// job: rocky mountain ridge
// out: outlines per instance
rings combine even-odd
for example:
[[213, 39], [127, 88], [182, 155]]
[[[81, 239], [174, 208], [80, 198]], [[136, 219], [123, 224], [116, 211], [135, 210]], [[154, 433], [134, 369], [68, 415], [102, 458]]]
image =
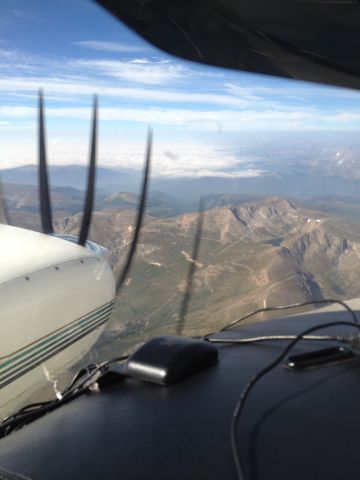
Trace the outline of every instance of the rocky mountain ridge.
[[[161, 332], [174, 332], [178, 321], [182, 300], [187, 287], [188, 267], [195, 262], [192, 293], [186, 323], [186, 334], [202, 334], [215, 329], [259, 307], [298, 302], [327, 297], [347, 298], [360, 296], [360, 229], [357, 224], [348, 220], [307, 208], [295, 201], [279, 197], [272, 197], [248, 200], [243, 196], [228, 195], [212, 199], [212, 207], [208, 204], [205, 211], [198, 259], [191, 258], [197, 229], [199, 212], [195, 211], [166, 218], [154, 216], [150, 207], [145, 216], [135, 259], [128, 279], [116, 302], [114, 314], [107, 333], [130, 345], [147, 336]], [[90, 239], [109, 248], [109, 261], [116, 275], [120, 272], [133, 237], [137, 197], [125, 194], [116, 197], [122, 201], [132, 203], [131, 208], [118, 207], [94, 211]], [[57, 216], [55, 220], [55, 230], [60, 233], [78, 235], [83, 215], [79, 212], [73, 215]], [[157, 200], [166, 202], [166, 196], [159, 195]], [[31, 212], [27, 212], [23, 222], [28, 221]], [[263, 320], [267, 317], [259, 315], [254, 321]]]
[[[284, 304], [328, 296], [346, 298], [360, 295], [360, 230], [356, 225], [304, 207], [284, 198], [273, 197], [264, 199], [214, 208], [205, 212], [201, 236], [200, 251], [193, 282], [193, 288], [187, 321], [188, 333], [206, 332], [261, 306]], [[163, 331], [173, 332], [179, 317], [180, 306], [186, 286], [187, 271], [192, 260], [193, 247], [199, 212], [192, 212], [169, 218], [157, 218], [147, 214], [138, 246], [136, 258], [126, 286], [119, 296], [111, 329], [124, 338]], [[134, 210], [117, 212], [111, 211], [95, 212], [91, 235], [94, 240], [110, 249], [109, 259], [116, 274], [120, 270], [133, 235]], [[57, 228], [65, 233], [77, 234], [82, 216], [78, 214], [58, 223]]]

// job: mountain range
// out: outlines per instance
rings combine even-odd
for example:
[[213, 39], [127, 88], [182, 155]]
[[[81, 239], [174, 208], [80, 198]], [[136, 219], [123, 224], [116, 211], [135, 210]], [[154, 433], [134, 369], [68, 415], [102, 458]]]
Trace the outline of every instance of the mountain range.
[[[135, 260], [126, 284], [120, 292], [109, 328], [102, 340], [102, 347], [106, 349], [108, 336], [130, 346], [151, 335], [162, 332], [173, 333], [179, 320], [179, 313], [187, 286], [186, 281], [190, 264], [195, 261], [196, 267], [186, 323], [186, 333], [199, 335], [216, 329], [257, 308], [330, 297], [349, 298], [360, 295], [360, 229], [356, 222], [307, 208], [295, 201], [274, 197], [245, 201], [226, 196], [217, 199], [221, 206], [205, 210], [198, 259], [191, 258], [198, 224], [198, 212], [186, 213], [168, 218], [155, 217], [148, 213], [145, 218]], [[116, 275], [120, 272], [132, 238], [135, 209], [117, 211], [105, 210], [95, 212], [90, 237], [109, 249], [109, 260]], [[57, 220], [57, 231], [75, 235], [79, 230], [81, 218], [79, 214]], [[252, 321], [264, 320], [264, 316], [260, 315]]]
[[[315, 198], [327, 196], [353, 196], [358, 199], [360, 195], [360, 179], [357, 175], [339, 176], [337, 170], [331, 170], [327, 161], [328, 169], [314, 168], [313, 163], [308, 163], [298, 172], [298, 168], [281, 168], [276, 161], [269, 158], [266, 163], [251, 164], [247, 167], [262, 169], [263, 173], [248, 177], [230, 176], [203, 176], [171, 177], [153, 176], [150, 180], [150, 189], [177, 198], [184, 204], [198, 202], [201, 196], [231, 194], [241, 194], [251, 196], [282, 196], [295, 198], [302, 201], [311, 201]], [[142, 175], [140, 171], [121, 168], [97, 167], [97, 192], [99, 196], [107, 196], [120, 192], [139, 193]], [[87, 167], [78, 165], [50, 166], [49, 171], [50, 184], [54, 187], [69, 187], [79, 190], [84, 190], [87, 176]], [[31, 186], [37, 186], [37, 178], [38, 170], [35, 164], [0, 170], [1, 179], [4, 183]]]
[[[360, 229], [357, 221], [360, 217], [360, 196], [355, 185], [340, 194], [327, 194], [316, 188], [316, 178], [310, 186], [307, 199], [299, 201], [295, 195], [270, 196], [243, 190], [233, 185], [233, 191], [224, 189], [229, 179], [202, 179], [186, 179], [187, 185], [182, 196], [173, 191], [156, 190], [154, 183], [148, 197], [146, 213], [135, 260], [126, 284], [118, 296], [110, 325], [101, 341], [101, 348], [108, 357], [108, 337], [129, 346], [155, 333], [175, 331], [184, 295], [189, 267], [194, 261], [196, 266], [185, 329], [187, 334], [205, 334], [259, 307], [297, 302], [328, 297], [350, 298], [360, 295]], [[90, 239], [108, 248], [108, 259], [116, 275], [120, 272], [133, 235], [135, 216], [139, 201], [138, 189], [107, 191], [99, 179], [115, 180], [114, 174], [105, 169], [97, 176], [101, 185], [97, 192]], [[51, 196], [56, 232], [78, 235], [81, 223], [84, 192], [80, 185], [80, 174], [86, 174], [84, 167], [59, 167], [51, 172]], [[37, 182], [26, 184], [34, 176], [35, 168], [19, 168], [3, 173], [6, 204], [11, 223], [23, 227], [40, 230]], [[215, 192], [210, 188], [204, 198], [204, 220], [200, 238], [200, 250], [197, 260], [192, 258], [198, 222], [199, 191], [209, 185], [216, 185]], [[196, 184], [199, 188], [198, 195], [186, 196], [186, 189]], [[173, 185], [181, 186], [181, 179], [175, 179]], [[264, 320], [265, 316], [259, 315], [254, 321]], [[311, 190], [317, 190], [317, 196], [311, 197]], [[223, 187], [226, 194], [217, 192]], [[61, 185], [56, 185], [56, 177]], [[301, 183], [301, 174], [297, 181]]]

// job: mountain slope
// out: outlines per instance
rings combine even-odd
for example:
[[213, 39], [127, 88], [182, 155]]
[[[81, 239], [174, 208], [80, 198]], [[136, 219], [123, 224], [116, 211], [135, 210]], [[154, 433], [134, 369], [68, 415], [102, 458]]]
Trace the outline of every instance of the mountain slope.
[[[346, 298], [360, 295], [360, 231], [357, 225], [303, 207], [283, 198], [270, 198], [211, 209], [205, 212], [200, 247], [186, 324], [186, 334], [202, 334], [215, 329], [259, 307], [305, 301], [326, 296]], [[156, 218], [147, 214], [141, 234], [134, 264], [125, 286], [118, 297], [108, 335], [130, 346], [146, 336], [161, 332], [174, 332], [179, 316], [189, 266], [193, 260], [192, 253], [199, 213], [193, 212], [170, 218]], [[117, 212], [111, 211], [95, 212], [91, 238], [109, 248], [111, 263], [116, 274], [120, 272], [133, 233], [134, 209]], [[80, 214], [58, 222], [58, 229], [67, 233], [77, 233], [79, 226]], [[251, 321], [264, 320], [261, 315]]]

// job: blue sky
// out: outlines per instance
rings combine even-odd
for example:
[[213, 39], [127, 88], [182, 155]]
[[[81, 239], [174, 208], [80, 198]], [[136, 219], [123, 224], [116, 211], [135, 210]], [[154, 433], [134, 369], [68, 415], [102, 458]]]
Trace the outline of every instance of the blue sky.
[[92, 2], [84, 0], [2, 0], [0, 19], [0, 123], [1, 147], [0, 168], [36, 162], [36, 97], [38, 88], [42, 87], [45, 93], [49, 159], [51, 163], [83, 163], [87, 161], [90, 111], [92, 93], [98, 93], [100, 101], [100, 131], [99, 162], [105, 165], [124, 165], [136, 168], [142, 163], [147, 126], [151, 125], [155, 131], [154, 173], [165, 175], [182, 175], [217, 174], [224, 170], [238, 176], [259, 174], [256, 170], [244, 171], [233, 147], [245, 140], [249, 131], [358, 130], [360, 123], [360, 94], [353, 91], [326, 87], [207, 67], [175, 59], [149, 45]]

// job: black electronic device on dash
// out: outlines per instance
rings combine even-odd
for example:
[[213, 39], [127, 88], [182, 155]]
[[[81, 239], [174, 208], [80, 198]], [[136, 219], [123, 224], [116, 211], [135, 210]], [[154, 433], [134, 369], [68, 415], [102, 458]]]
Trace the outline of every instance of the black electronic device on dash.
[[341, 362], [352, 360], [356, 356], [352, 350], [342, 346], [335, 346], [337, 347], [324, 348], [300, 354], [289, 356], [287, 362], [284, 366], [291, 369], [298, 369], [313, 368], [330, 365]]
[[183, 337], [167, 335], [154, 337], [154, 338], [145, 343], [128, 358], [124, 367], [123, 374], [150, 382], [162, 385], [167, 385], [182, 380], [211, 366], [218, 361], [218, 349], [206, 341]]

